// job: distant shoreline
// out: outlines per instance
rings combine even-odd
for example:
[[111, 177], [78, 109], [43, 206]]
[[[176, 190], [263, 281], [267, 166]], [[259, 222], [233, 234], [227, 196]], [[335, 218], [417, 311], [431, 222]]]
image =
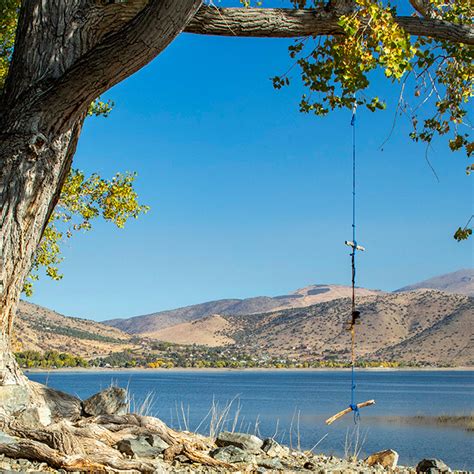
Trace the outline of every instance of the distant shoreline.
[[[346, 367], [342, 368], [185, 368], [181, 367], [167, 368], [107, 368], [95, 367], [91, 368], [75, 367], [73, 368], [63, 368], [49, 369], [37, 368], [23, 369], [25, 373], [29, 373], [72, 372], [76, 373], [89, 372], [110, 373], [119, 372], [148, 372], [152, 373], [159, 372], [254, 372], [318, 372], [349, 371], [352, 369]], [[469, 366], [465, 367], [429, 367], [431, 368], [423, 367], [388, 368], [380, 367], [359, 368], [355, 369], [360, 372], [401, 372], [405, 371], [412, 372], [434, 372], [447, 371], [451, 372], [462, 371], [474, 371], [474, 366]]]

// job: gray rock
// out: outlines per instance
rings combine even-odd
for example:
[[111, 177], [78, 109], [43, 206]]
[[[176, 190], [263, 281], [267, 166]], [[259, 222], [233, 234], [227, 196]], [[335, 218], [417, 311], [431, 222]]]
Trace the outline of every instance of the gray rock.
[[276, 470], [283, 470], [284, 468], [283, 464], [281, 463], [280, 459], [276, 458], [257, 458], [256, 462], [259, 467], [263, 467], [267, 469]]
[[190, 459], [185, 455], [178, 455], [175, 457], [175, 461], [181, 464], [187, 464], [191, 463]]
[[125, 389], [117, 387], [111, 387], [96, 394], [82, 402], [82, 407], [85, 414], [90, 416], [107, 415], [111, 415], [115, 414], [120, 415], [126, 414], [127, 410], [127, 393]]
[[169, 447], [169, 444], [162, 440], [158, 435], [153, 434], [149, 434], [147, 435], [139, 436], [138, 439], [143, 438], [153, 447], [157, 449], [160, 453], [162, 452]]
[[220, 461], [231, 463], [252, 463], [255, 459], [253, 455], [247, 452], [240, 448], [233, 445], [229, 445], [214, 450], [210, 453], [211, 457]]
[[262, 447], [263, 451], [269, 456], [272, 457], [276, 457], [288, 455], [289, 451], [289, 449], [280, 445], [280, 444], [273, 439], [272, 438], [268, 438], [264, 440]]
[[168, 446], [165, 442], [166, 447], [159, 445], [153, 446], [147, 438], [150, 438], [147, 436], [140, 436], [135, 439], [125, 439], [120, 441], [116, 444], [116, 448], [121, 452], [127, 455], [138, 458], [142, 457], [149, 458], [154, 458], [163, 452]]
[[0, 443], [3, 444], [13, 444], [16, 442], [15, 438], [9, 435], [2, 431], [0, 431]]
[[0, 413], [7, 415], [7, 416], [20, 411], [24, 410], [27, 406], [30, 398], [28, 390], [26, 386], [14, 385], [2, 385], [0, 388]]
[[220, 447], [231, 446], [229, 445], [235, 446], [251, 453], [259, 453], [264, 442], [259, 438], [253, 435], [242, 433], [234, 433], [222, 431], [218, 436], [216, 440], [216, 445]]
[[435, 459], [424, 459], [420, 461], [416, 467], [416, 472], [435, 474], [452, 472], [450, 468], [441, 460]]

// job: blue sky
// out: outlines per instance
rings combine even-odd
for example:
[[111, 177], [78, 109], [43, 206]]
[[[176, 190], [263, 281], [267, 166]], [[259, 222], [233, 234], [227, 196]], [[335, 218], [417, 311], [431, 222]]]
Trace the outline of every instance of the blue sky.
[[[44, 277], [36, 285], [32, 301], [69, 315], [99, 320], [137, 315], [222, 298], [282, 294], [313, 283], [350, 284], [349, 252], [342, 242], [351, 236], [351, 142], [350, 113], [346, 111], [319, 118], [297, 112], [301, 86], [275, 91], [269, 78], [285, 71], [290, 64], [286, 40], [223, 38], [182, 35], [151, 64], [106, 94], [117, 103], [109, 119], [87, 119], [73, 166], [110, 177], [117, 171], [138, 171], [137, 188], [143, 202], [151, 206], [151, 212], [119, 230], [107, 223], [97, 223], [94, 231], [74, 238], [64, 246], [63, 281], [53, 282]], [[452, 239], [453, 231], [473, 213], [473, 178], [465, 177], [466, 156], [449, 152], [445, 143], [437, 142], [429, 156], [441, 180], [437, 182], [425, 160], [425, 147], [408, 141], [408, 124], [401, 121], [382, 152], [380, 146], [390, 132], [398, 88], [376, 79], [373, 89], [389, 100], [388, 111], [376, 114], [360, 110], [358, 116], [359, 242], [368, 248], [359, 261], [359, 286], [389, 290], [442, 273], [473, 266], [472, 241], [459, 244]]]

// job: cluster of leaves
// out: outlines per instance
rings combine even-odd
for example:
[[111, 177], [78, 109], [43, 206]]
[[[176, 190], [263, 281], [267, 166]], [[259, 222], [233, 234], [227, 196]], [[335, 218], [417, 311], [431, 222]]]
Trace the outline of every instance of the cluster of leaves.
[[112, 110], [115, 105], [113, 101], [109, 100], [106, 102], [102, 101], [99, 96], [95, 101], [90, 104], [88, 111], [88, 116], [97, 116], [108, 117]]
[[464, 227], [459, 227], [454, 234], [454, 239], [458, 241], [459, 242], [463, 240], [467, 240], [472, 234], [473, 233], [472, 228], [468, 227], [473, 219], [474, 219], [474, 215], [472, 215]]
[[[364, 94], [356, 94], [367, 89], [370, 83], [369, 73], [378, 68], [383, 68], [386, 77], [393, 81], [399, 80], [411, 67], [411, 61], [415, 53], [410, 41], [410, 37], [394, 20], [395, 10], [370, 0], [356, 0], [356, 8], [352, 14], [341, 16], [338, 22], [343, 34], [318, 38], [316, 45], [312, 44], [309, 38], [298, 40], [289, 47], [290, 58], [296, 58], [296, 64], [300, 67], [303, 83], [309, 92], [303, 95], [300, 105], [301, 112], [313, 112], [317, 115], [325, 115], [337, 108], [351, 108], [355, 105], [364, 105], [372, 111], [385, 108], [385, 104], [377, 97], [368, 97]], [[278, 76], [273, 78], [274, 87], [279, 88], [290, 83], [288, 76]], [[301, 8], [301, 1], [297, 6]]]
[[8, 71], [14, 45], [17, 22], [18, 10], [20, 6], [20, 0], [3, 0], [0, 4], [0, 19], [1, 17], [0, 26], [0, 92], [3, 87]]
[[43, 353], [36, 351], [24, 351], [15, 353], [16, 360], [21, 367], [26, 368], [46, 368], [79, 367], [88, 367], [88, 362], [79, 356], [75, 356], [68, 353], [60, 353], [56, 351], [46, 351]]
[[137, 218], [141, 214], [147, 212], [149, 208], [139, 203], [137, 194], [133, 186], [137, 173], [118, 173], [110, 180], [105, 179], [96, 174], [86, 177], [82, 171], [73, 168], [69, 174], [63, 187], [59, 201], [51, 217], [35, 256], [31, 273], [24, 286], [24, 291], [27, 295], [31, 295], [33, 281], [38, 279], [38, 272], [40, 268], [44, 268], [46, 275], [55, 280], [63, 278], [57, 267], [62, 260], [61, 251], [61, 243], [73, 236], [75, 232], [91, 230], [93, 221], [100, 217], [114, 224], [119, 228], [123, 228], [128, 219]]
[[[452, 134], [448, 141], [451, 151], [464, 150], [467, 156], [471, 157], [474, 150], [474, 142], [469, 141], [469, 134], [461, 129], [472, 129], [467, 118], [467, 107], [470, 100], [473, 96], [474, 74], [474, 49], [468, 45], [455, 44], [445, 41], [436, 41], [419, 37], [415, 44], [416, 52], [414, 68], [416, 75], [415, 96], [420, 98], [420, 104], [426, 104], [431, 98], [433, 103], [433, 113], [422, 121], [419, 128], [418, 112], [420, 105], [411, 113], [413, 131], [410, 135], [412, 139], [430, 144], [435, 135], [443, 135]], [[457, 24], [461, 24], [471, 20], [474, 13], [474, 9], [468, 0], [447, 3], [437, 0], [431, 0], [432, 16], [444, 19]], [[474, 169], [474, 163], [470, 163], [466, 169], [467, 175]]]
[[[415, 42], [396, 22], [396, 9], [373, 0], [355, 0], [352, 13], [339, 17], [339, 25], [343, 34], [315, 39], [315, 45], [311, 38], [300, 39], [288, 48], [290, 56], [300, 68], [303, 83], [308, 92], [303, 95], [300, 104], [300, 111], [324, 116], [336, 108], [351, 108], [357, 105], [366, 107], [372, 111], [385, 108], [385, 103], [377, 97], [367, 96], [371, 72], [378, 69], [383, 71], [388, 80], [401, 83], [401, 94], [397, 112], [405, 113], [413, 126], [410, 136], [414, 141], [423, 142], [428, 148], [436, 136], [447, 136], [450, 149], [454, 151], [463, 149], [469, 159], [474, 151], [474, 143], [470, 141], [468, 131], [472, 128], [467, 117], [468, 104], [473, 95], [474, 67], [474, 49], [469, 46], [419, 37]], [[474, 13], [474, 8], [470, 0], [430, 0], [430, 16], [458, 24], [471, 24]], [[291, 83], [287, 73], [273, 78], [274, 87], [278, 89]], [[293, 0], [295, 8], [319, 7], [322, 3], [318, 1]], [[473, 231], [468, 228], [459, 228], [455, 238], [467, 238]], [[413, 88], [413, 97], [407, 100], [404, 93], [408, 82]], [[468, 174], [474, 170], [474, 163], [470, 162], [466, 170]]]

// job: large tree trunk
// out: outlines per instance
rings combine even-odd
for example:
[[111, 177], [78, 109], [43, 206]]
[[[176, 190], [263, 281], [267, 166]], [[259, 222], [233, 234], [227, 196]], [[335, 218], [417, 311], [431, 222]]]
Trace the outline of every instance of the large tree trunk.
[[0, 101], [0, 350], [0, 385], [22, 385], [26, 383], [11, 353], [10, 343], [15, 312], [25, 279], [30, 269], [34, 254], [53, 210], [70, 167], [87, 108], [91, 101], [107, 89], [129, 76], [153, 59], [179, 34], [200, 6], [200, 0], [178, 0], [171, 2], [160, 0], [129, 0], [125, 3], [84, 0], [69, 0], [65, 2], [54, 0], [33, 0], [22, 3], [12, 63]]
[[[26, 277], [30, 269], [32, 259], [70, 168], [84, 114], [67, 130], [58, 134], [51, 142], [45, 136], [34, 129], [37, 122], [34, 117], [30, 120], [31, 126], [26, 125], [21, 132], [3, 133], [0, 145], [0, 195], [1, 211], [0, 215], [1, 271], [2, 292], [0, 298], [0, 385], [21, 384], [25, 381], [15, 362], [10, 350], [10, 340], [16, 307]], [[55, 121], [52, 116], [49, 123], [39, 129], [49, 129]]]

